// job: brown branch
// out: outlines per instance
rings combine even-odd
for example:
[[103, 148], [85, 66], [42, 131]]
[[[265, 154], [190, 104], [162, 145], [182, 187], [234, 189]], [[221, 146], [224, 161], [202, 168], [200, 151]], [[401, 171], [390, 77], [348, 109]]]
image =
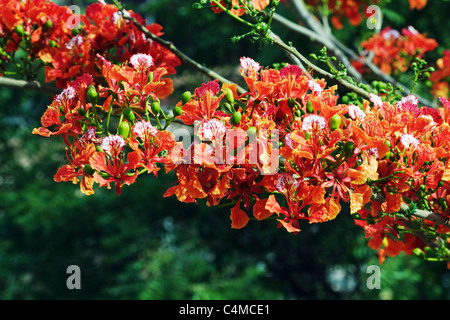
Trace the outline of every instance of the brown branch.
[[[213, 79], [218, 79], [222, 83], [228, 83], [232, 84], [233, 82], [225, 78], [219, 74], [208, 68], [202, 65], [185, 54], [176, 47], [172, 42], [164, 40], [152, 33], [141, 24], [133, 17], [128, 17], [124, 18], [127, 19], [134, 23], [136, 27], [148, 37], [159, 44], [172, 52], [185, 64], [203, 74]], [[243, 88], [237, 85], [237, 91], [241, 94], [247, 92]]]
[[[419, 209], [417, 209], [413, 211], [412, 215], [416, 217], [432, 221], [440, 225], [442, 225], [448, 227], [450, 226], [450, 219], [448, 219], [444, 217], [437, 213], [425, 210]], [[385, 200], [384, 196], [380, 194], [374, 193], [372, 196], [372, 200], [375, 201], [383, 203]], [[399, 213], [403, 213], [403, 214], [407, 212], [409, 208], [408, 204], [404, 203], [402, 203], [400, 208]]]
[[[364, 64], [378, 79], [391, 84], [395, 87], [398, 87], [408, 93], [411, 89], [385, 73], [368, 59], [360, 56], [353, 50], [349, 48], [341, 42], [331, 33], [326, 30], [326, 28], [321, 25], [319, 21], [307, 8], [303, 0], [289, 0], [292, 10], [299, 20], [306, 24], [308, 28], [296, 24], [284, 18], [284, 20], [274, 17], [277, 21], [297, 33], [308, 37], [325, 46], [331, 51], [341, 60], [343, 64], [347, 66], [349, 72], [355, 79], [359, 81], [358, 77], [354, 73], [351, 68], [353, 68], [349, 62], [347, 56], [351, 59], [363, 62]], [[437, 108], [436, 103], [429, 100], [420, 95], [415, 94], [421, 104], [428, 107]]]
[[272, 32], [269, 32], [269, 35], [275, 45], [277, 45], [284, 50], [292, 54], [299, 59], [308, 67], [313, 70], [320, 75], [327, 79], [335, 82], [341, 86], [346, 88], [349, 90], [354, 92], [363, 98], [369, 100], [369, 93], [366, 91], [344, 80], [345, 79], [338, 78], [334, 75], [324, 70], [312, 63], [307, 59], [294, 47], [285, 43], [281, 38]]
[[13, 88], [23, 88], [21, 89], [36, 91], [46, 93], [52, 95], [58, 94], [62, 91], [60, 89], [56, 87], [51, 85], [43, 84], [37, 81], [31, 81], [21, 80], [5, 77], [0, 77], [0, 86], [8, 87]]

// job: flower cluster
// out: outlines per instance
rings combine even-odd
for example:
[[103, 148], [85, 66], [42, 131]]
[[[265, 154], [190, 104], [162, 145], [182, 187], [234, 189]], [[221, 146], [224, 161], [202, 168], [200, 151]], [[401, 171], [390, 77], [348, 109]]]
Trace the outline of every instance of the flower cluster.
[[[301, 223], [321, 223], [335, 219], [344, 204], [348, 204], [357, 224], [364, 228], [371, 247], [379, 250], [381, 263], [385, 257], [425, 246], [424, 241], [412, 233], [401, 237], [400, 228], [405, 227], [408, 220], [398, 214], [405, 198], [446, 218], [450, 215], [450, 159], [450, 102], [442, 97], [442, 106], [439, 110], [419, 106], [416, 96], [406, 96], [394, 105], [373, 94], [360, 105], [338, 103], [335, 87], [327, 87], [325, 81], [306, 77], [298, 66], [288, 65], [280, 69], [262, 68], [260, 64], [247, 56], [240, 59], [240, 72], [248, 88], [247, 93], [239, 94], [235, 84], [219, 84], [217, 80], [205, 83], [192, 93], [184, 94], [169, 117], [159, 106], [159, 97], [166, 94], [163, 77], [168, 71], [163, 67], [154, 68], [154, 57], [140, 52], [131, 56], [128, 62], [117, 65], [99, 55], [96, 63], [108, 85], [95, 90], [93, 77], [87, 74], [78, 77], [57, 96], [42, 117], [42, 126], [32, 132], [45, 136], [61, 136], [66, 144], [69, 163], [60, 168], [55, 175], [55, 181], [80, 182], [81, 191], [88, 195], [94, 193], [94, 183], [109, 189], [113, 183], [116, 193], [120, 194], [123, 186], [133, 184], [141, 173], [157, 175], [160, 169], [176, 174], [176, 182], [164, 193], [165, 197], [173, 196], [185, 203], [205, 201], [208, 206], [230, 206], [231, 228], [243, 228], [251, 220], [277, 219], [277, 225], [296, 235], [301, 229]], [[168, 131], [168, 125], [176, 118], [188, 126], [194, 126], [193, 136], [184, 130]], [[438, 232], [449, 233], [449, 228], [440, 227]], [[109, 123], [118, 118], [117, 127]]]
[[[131, 11], [121, 11], [115, 6], [102, 1], [87, 6], [85, 14], [75, 14], [68, 7], [56, 5], [52, 2], [44, 0], [32, 1], [0, 0], [0, 37], [4, 40], [0, 44], [0, 52], [5, 60], [12, 60], [16, 51], [20, 48], [26, 49], [30, 66], [35, 65], [34, 60], [40, 61], [37, 67], [45, 66], [45, 80], [48, 82], [56, 80], [56, 85], [61, 88], [65, 88], [74, 78], [84, 73], [89, 73], [95, 77], [100, 76], [96, 67], [97, 53], [115, 62], [123, 62], [129, 60], [132, 55], [139, 52], [152, 55], [154, 62], [154, 68], [165, 67], [168, 74], [174, 74], [176, 66], [180, 65], [180, 61], [174, 54], [146, 37], [127, 17], [132, 17], [145, 26], [147, 30], [158, 36], [162, 35], [162, 27], [157, 24], [146, 25], [144, 19], [138, 14]], [[31, 77], [35, 76], [36, 70], [29, 70], [27, 76]], [[167, 86], [171, 87], [171, 81], [167, 79]]]
[[[168, 95], [166, 82], [161, 78], [167, 73], [167, 69], [163, 67], [154, 68], [154, 60], [151, 55], [141, 54], [132, 55], [128, 64], [116, 65], [98, 55], [98, 67], [108, 86], [99, 85], [98, 93], [94, 86], [93, 77], [88, 74], [83, 74], [72, 81], [60, 94], [56, 96], [41, 118], [42, 127], [34, 129], [32, 133], [48, 137], [61, 135], [67, 147], [67, 157], [70, 163], [60, 168], [55, 175], [55, 181], [65, 181], [80, 182], [81, 191], [87, 195], [94, 194], [93, 183], [110, 188], [110, 184], [114, 182], [115, 192], [119, 195], [124, 184], [129, 185], [135, 181], [139, 173], [146, 172], [156, 175], [159, 169], [155, 164], [166, 161], [160, 155], [174, 146], [174, 137], [170, 132], [157, 130], [148, 119], [151, 109], [148, 105], [148, 100], [159, 104], [159, 97]], [[110, 132], [112, 124], [111, 117], [120, 113], [121, 117], [114, 133]], [[137, 117], [140, 113], [147, 115], [144, 119]], [[128, 144], [130, 151], [124, 150]]]
[[436, 63], [437, 70], [431, 73], [430, 80], [433, 84], [432, 93], [435, 97], [443, 97], [450, 98], [450, 89], [449, 85], [450, 75], [450, 50], [446, 49], [448, 50], [444, 50], [442, 58], [438, 59]]
[[384, 28], [379, 34], [377, 34], [362, 42], [361, 45], [367, 52], [374, 52], [373, 63], [380, 67], [380, 68], [384, 73], [389, 74], [396, 72], [404, 72], [408, 69], [415, 58], [423, 58], [426, 52], [433, 51], [438, 45], [435, 40], [424, 36], [411, 26], [404, 28], [400, 32], [389, 27]]
[[342, 20], [348, 20], [352, 26], [356, 26], [360, 25], [362, 21], [368, 6], [376, 4], [380, 1], [376, 0], [347, 0], [341, 1], [331, 0], [327, 1], [317, 0], [307, 0], [306, 3], [311, 6], [315, 8], [319, 8], [324, 5], [324, 1], [330, 13], [330, 18], [333, 25], [336, 29], [342, 29], [343, 25]]

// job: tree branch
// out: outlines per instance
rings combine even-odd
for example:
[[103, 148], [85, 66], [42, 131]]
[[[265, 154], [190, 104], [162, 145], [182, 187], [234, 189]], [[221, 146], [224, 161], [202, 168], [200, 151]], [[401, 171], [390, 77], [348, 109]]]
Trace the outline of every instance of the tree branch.
[[[353, 50], [349, 48], [337, 39], [333, 34], [329, 32], [322, 26], [318, 20], [307, 8], [303, 0], [291, 0], [289, 1], [295, 15], [308, 26], [311, 30], [296, 24], [284, 18], [284, 20], [276, 18], [277, 21], [287, 27], [291, 30], [298, 33], [311, 38], [315, 41], [321, 43], [335, 53], [336, 56], [341, 60], [343, 64], [347, 66], [350, 75], [352, 75], [357, 81], [361, 81], [358, 78], [350, 68], [351, 64], [347, 58], [347, 56], [351, 59], [361, 61], [378, 79], [391, 84], [395, 87], [399, 87], [406, 92], [410, 92], [410, 89], [387, 74], [382, 71], [368, 59], [362, 57]], [[419, 95], [415, 94], [421, 104], [428, 107], [437, 108], [437, 104]]]
[[283, 42], [283, 40], [278, 36], [271, 31], [270, 30], [269, 35], [275, 45], [277, 45], [284, 50], [292, 54], [299, 59], [308, 67], [327, 79], [333, 81], [337, 83], [341, 86], [346, 88], [349, 90], [354, 92], [363, 98], [369, 101], [369, 93], [366, 91], [348, 82], [343, 79], [338, 78], [334, 75], [324, 70], [312, 63], [307, 59], [294, 47]]
[[54, 86], [43, 84], [37, 81], [29, 81], [21, 80], [5, 77], [0, 77], [0, 86], [3, 86], [13, 88], [21, 88], [27, 90], [31, 90], [35, 91], [42, 92], [52, 95], [58, 94], [62, 91], [60, 89]]
[[[133, 17], [124, 17], [134, 23], [136, 27], [148, 37], [167, 49], [174, 53], [183, 63], [191, 67], [201, 73], [213, 79], [218, 79], [222, 83], [234, 83], [219, 74], [208, 68], [202, 65], [185, 54], [181, 51], [171, 42], [162, 39], [152, 33], [148, 30]], [[237, 90], [240, 95], [246, 92], [243, 88], [237, 85]]]
[[[429, 211], [419, 209], [415, 209], [412, 215], [416, 217], [432, 221], [440, 225], [442, 225], [448, 227], [450, 226], [450, 219], [448, 219], [444, 217], [437, 213]], [[374, 201], [381, 202], [381, 203], [385, 202], [385, 200], [384, 196], [380, 194], [374, 193], [371, 199]], [[408, 204], [404, 203], [402, 203], [400, 208], [399, 213], [405, 213], [407, 212], [409, 208]]]

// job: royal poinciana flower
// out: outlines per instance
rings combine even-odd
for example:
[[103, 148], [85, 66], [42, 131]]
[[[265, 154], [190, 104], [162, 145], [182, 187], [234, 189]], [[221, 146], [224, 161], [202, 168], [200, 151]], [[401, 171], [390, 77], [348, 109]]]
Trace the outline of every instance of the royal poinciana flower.
[[123, 150], [125, 143], [124, 139], [118, 135], [111, 135], [104, 138], [101, 144], [101, 147], [105, 152], [95, 152], [92, 156], [90, 160], [91, 167], [96, 171], [94, 174], [94, 181], [100, 185], [98, 186], [106, 186], [109, 190], [111, 182], [113, 182], [115, 186], [114, 188], [117, 195], [121, 194], [122, 186], [126, 184], [129, 185], [135, 181], [138, 175], [137, 171], [132, 171], [138, 166], [139, 160], [139, 154], [135, 151], [128, 153], [126, 162], [124, 151]]
[[[131, 56], [127, 63], [116, 65], [100, 56], [100, 65], [106, 87], [98, 86], [101, 98], [105, 99], [102, 109], [86, 100], [84, 93], [91, 83], [95, 86], [95, 78], [81, 76], [57, 96], [44, 114], [41, 127], [34, 132], [45, 136], [62, 135], [68, 147], [68, 163], [58, 170], [54, 180], [79, 182], [83, 193], [92, 194], [95, 185], [110, 188], [112, 182], [116, 193], [120, 194], [123, 186], [133, 184], [141, 173], [157, 174], [160, 169], [174, 176], [174, 184], [164, 193], [165, 197], [174, 196], [182, 203], [198, 203], [203, 198], [208, 206], [224, 205], [230, 208], [231, 227], [237, 229], [245, 227], [253, 216], [257, 220], [276, 219], [277, 225], [294, 234], [300, 233], [303, 223], [323, 223], [334, 219], [340, 214], [342, 205], [348, 205], [351, 214], [377, 222], [357, 222], [366, 232], [370, 246], [379, 251], [380, 259], [403, 252], [410, 253], [413, 248], [423, 246], [423, 240], [412, 235], [393, 241], [399, 234], [391, 232], [394, 225], [405, 225], [401, 217], [394, 216], [401, 209], [404, 197], [417, 201], [423, 184], [428, 193], [421, 201], [444, 217], [450, 216], [448, 191], [450, 178], [450, 101], [440, 98], [442, 106], [437, 110], [418, 105], [418, 99], [411, 94], [394, 104], [373, 93], [360, 106], [339, 104], [335, 87], [327, 87], [324, 80], [312, 80], [302, 73], [299, 67], [289, 65], [281, 69], [263, 68], [253, 59], [245, 57], [240, 60], [241, 74], [249, 90], [240, 96], [233, 85], [211, 81], [198, 86], [191, 97], [176, 104], [183, 112], [175, 117], [190, 126], [194, 124], [194, 141], [176, 141], [175, 136], [156, 119], [152, 124], [147, 101], [155, 98], [164, 68], [154, 68], [154, 57], [142, 54]], [[117, 132], [111, 132], [110, 122], [116, 116], [119, 120]], [[224, 104], [235, 100], [231, 109]], [[166, 122], [174, 118], [160, 115]], [[378, 202], [371, 198], [376, 194], [380, 196]], [[365, 211], [370, 203], [371, 212]]]
[[388, 27], [384, 28], [381, 32], [362, 42], [361, 46], [368, 51], [370, 51], [374, 53], [373, 63], [380, 67], [382, 71], [388, 74], [395, 72], [404, 72], [408, 69], [415, 58], [423, 58], [426, 52], [433, 51], [438, 45], [435, 40], [424, 36], [411, 26], [408, 27], [401, 30], [401, 33]]
[[[100, 76], [95, 67], [97, 54], [104, 56], [108, 59], [124, 62], [130, 59], [133, 54], [144, 54], [151, 55], [153, 59], [152, 69], [164, 67], [168, 74], [175, 74], [175, 68], [181, 64], [180, 60], [171, 52], [155, 42], [149, 40], [145, 34], [136, 27], [128, 18], [134, 18], [150, 32], [158, 36], [162, 35], [161, 26], [155, 23], [148, 25], [142, 17], [130, 10], [122, 14], [115, 5], [102, 2], [94, 3], [88, 6], [85, 14], [76, 15], [67, 7], [58, 5], [52, 2], [43, 0], [33, 1], [4, 0], [0, 2], [0, 33], [13, 39], [6, 47], [6, 52], [10, 53], [16, 51], [24, 40], [15, 31], [15, 27], [19, 25], [30, 35], [32, 47], [28, 48], [31, 58], [40, 60], [45, 66], [45, 80], [48, 82], [56, 80], [56, 85], [61, 88], [65, 88], [71, 80], [84, 73], [88, 73], [95, 77]], [[172, 86], [172, 82], [168, 78], [164, 80], [168, 87]], [[172, 90], [167, 88], [166, 93]]]

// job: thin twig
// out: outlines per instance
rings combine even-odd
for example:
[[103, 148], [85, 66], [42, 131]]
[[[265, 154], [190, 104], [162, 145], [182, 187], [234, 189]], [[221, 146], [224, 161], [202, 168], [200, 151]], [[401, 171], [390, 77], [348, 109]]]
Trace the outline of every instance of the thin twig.
[[[218, 79], [222, 83], [227, 83], [231, 84], [235, 82], [233, 82], [225, 78], [219, 74], [208, 68], [202, 65], [185, 54], [176, 47], [172, 42], [164, 40], [152, 33], [141, 24], [133, 17], [125, 17], [129, 20], [134, 23], [136, 27], [148, 37], [162, 46], [174, 53], [183, 63], [205, 75], [213, 79]], [[240, 95], [246, 92], [243, 88], [237, 85], [237, 90]]]
[[368, 100], [370, 98], [368, 92], [344, 80], [345, 79], [338, 78], [334, 75], [324, 70], [312, 63], [307, 59], [294, 47], [287, 44], [278, 36], [272, 32], [269, 32], [269, 35], [275, 45], [277, 45], [284, 50], [292, 54], [296, 57], [300, 59], [305, 65], [327, 79], [335, 82], [349, 90], [354, 92], [363, 98]]

